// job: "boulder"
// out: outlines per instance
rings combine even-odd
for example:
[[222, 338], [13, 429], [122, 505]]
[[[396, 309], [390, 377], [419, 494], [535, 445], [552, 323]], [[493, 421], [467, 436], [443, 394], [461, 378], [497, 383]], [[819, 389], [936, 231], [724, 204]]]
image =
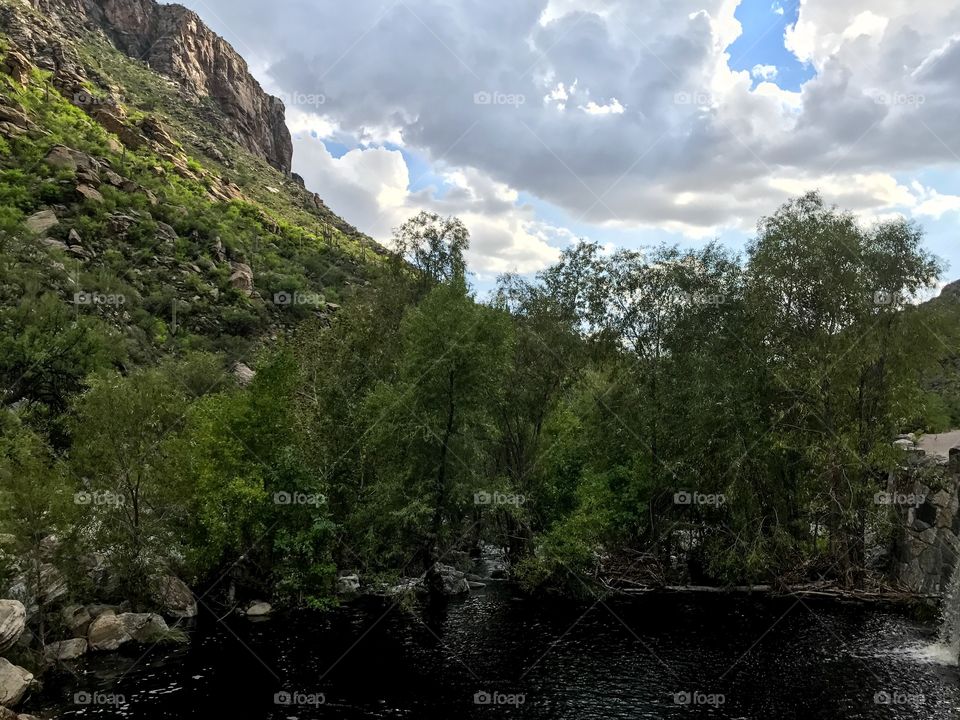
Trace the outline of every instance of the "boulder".
[[[41, 604], [49, 604], [61, 598], [67, 594], [68, 588], [66, 579], [60, 571], [53, 565], [49, 563], [41, 563], [39, 570], [39, 578], [36, 577], [34, 571], [25, 572], [15, 577], [8, 591], [8, 595], [22, 602], [26, 606], [28, 617], [32, 617], [38, 610]], [[39, 587], [36, 586], [39, 579]]]
[[86, 636], [93, 618], [85, 606], [76, 605], [72, 605], [62, 609], [61, 616], [68, 632], [75, 638], [81, 638]]
[[336, 587], [337, 594], [344, 595], [357, 595], [360, 591], [360, 582], [359, 577], [355, 574], [342, 576], [337, 578]]
[[11, 663], [4, 658], [0, 658], [0, 706], [10, 707], [14, 706], [20, 702], [33, 681], [33, 675], [24, 669]]
[[236, 381], [240, 386], [247, 386], [252, 382], [255, 376], [255, 371], [245, 364], [239, 361], [233, 368], [233, 374]]
[[235, 262], [231, 262], [232, 273], [229, 279], [232, 286], [248, 297], [252, 295], [255, 289], [254, 282], [254, 277], [251, 267], [245, 263]]
[[170, 630], [165, 620], [160, 615], [153, 613], [124, 613], [116, 617], [126, 633], [136, 642], [145, 644], [158, 642], [167, 636]]
[[110, 651], [115, 650], [132, 640], [126, 626], [113, 611], [107, 611], [95, 618], [89, 627], [87, 640], [91, 651]]
[[95, 202], [102, 203], [104, 199], [101, 193], [92, 186], [85, 184], [81, 184], [76, 187], [76, 191], [83, 199]]
[[0, 652], [4, 652], [15, 645], [23, 634], [26, 626], [26, 610], [23, 604], [16, 600], [5, 600], [0, 600]]
[[48, 153], [45, 158], [46, 163], [55, 168], [69, 170], [75, 172], [82, 169], [88, 172], [95, 172], [99, 167], [99, 162], [95, 159], [85, 153], [63, 145], [55, 145]]
[[87, 640], [83, 638], [74, 638], [67, 640], [51, 643], [44, 648], [44, 657], [46, 661], [51, 663], [72, 660], [86, 654], [88, 647]]
[[430, 586], [432, 590], [447, 596], [455, 596], [469, 593], [470, 587], [464, 573], [449, 565], [438, 563], [432, 568], [430, 580]]
[[51, 228], [60, 223], [54, 211], [50, 209], [46, 209], [33, 214], [25, 220], [26, 227], [32, 232], [38, 234], [44, 233]]
[[248, 607], [245, 614], [249, 617], [262, 617], [268, 615], [272, 612], [272, 606], [266, 602], [256, 602]]
[[122, 111], [118, 106], [100, 106], [90, 115], [109, 132], [117, 136], [121, 143], [128, 148], [135, 150], [143, 147], [147, 141], [141, 133], [127, 124]]
[[174, 575], [167, 575], [158, 580], [154, 598], [159, 608], [163, 614], [176, 618], [194, 618], [198, 612], [198, 606], [193, 593], [185, 583]]

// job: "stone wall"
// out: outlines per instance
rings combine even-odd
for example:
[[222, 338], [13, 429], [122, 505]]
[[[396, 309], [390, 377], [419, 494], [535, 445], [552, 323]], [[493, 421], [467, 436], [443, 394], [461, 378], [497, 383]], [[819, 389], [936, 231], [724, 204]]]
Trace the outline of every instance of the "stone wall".
[[906, 439], [900, 441], [909, 452], [910, 461], [896, 477], [891, 477], [887, 496], [896, 509], [898, 525], [895, 531], [891, 573], [895, 582], [906, 589], [922, 594], [943, 595], [947, 590], [960, 554], [960, 452], [951, 451], [950, 459], [928, 455], [915, 446], [907, 446]]

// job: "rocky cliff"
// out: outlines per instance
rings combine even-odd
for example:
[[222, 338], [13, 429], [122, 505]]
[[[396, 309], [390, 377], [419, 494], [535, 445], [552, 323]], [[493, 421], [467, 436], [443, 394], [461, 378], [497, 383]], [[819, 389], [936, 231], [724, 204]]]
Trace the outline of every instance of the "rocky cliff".
[[286, 175], [291, 171], [292, 141], [285, 123], [283, 102], [267, 94], [249, 72], [246, 62], [229, 44], [207, 27], [195, 13], [179, 5], [161, 5], [153, 0], [30, 0], [29, 6], [59, 23], [63, 32], [73, 33], [101, 29], [117, 48], [130, 57], [147, 63], [151, 68], [175, 81], [187, 92], [213, 101], [222, 111], [223, 131], [240, 144]]

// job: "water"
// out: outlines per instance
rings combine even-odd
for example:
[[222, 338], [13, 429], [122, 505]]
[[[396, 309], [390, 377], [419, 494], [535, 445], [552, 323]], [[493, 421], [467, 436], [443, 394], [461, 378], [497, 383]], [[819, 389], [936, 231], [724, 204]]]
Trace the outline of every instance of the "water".
[[924, 655], [931, 660], [947, 664], [960, 664], [960, 561], [954, 567], [949, 583], [941, 604], [941, 625], [936, 642], [924, 650]]
[[[934, 631], [896, 613], [852, 605], [765, 598], [671, 595], [583, 602], [533, 600], [519, 596], [506, 584], [492, 583], [466, 600], [417, 616], [381, 600], [365, 600], [328, 614], [290, 613], [259, 622], [235, 617], [220, 625], [211, 617], [201, 617], [192, 630], [190, 647], [145, 652], [143, 648], [88, 658], [69, 672], [48, 677], [44, 694], [32, 700], [25, 711], [60, 717], [160, 719], [189, 718], [298, 719], [409, 718], [415, 720], [506, 717], [539, 719], [702, 718], [746, 720], [793, 717], [835, 719], [912, 718], [960, 718], [960, 679], [957, 668], [919, 661], [912, 651], [931, 642]], [[287, 692], [303, 705], [276, 705], [276, 694]], [[502, 705], [475, 704], [476, 693], [488, 693]]]

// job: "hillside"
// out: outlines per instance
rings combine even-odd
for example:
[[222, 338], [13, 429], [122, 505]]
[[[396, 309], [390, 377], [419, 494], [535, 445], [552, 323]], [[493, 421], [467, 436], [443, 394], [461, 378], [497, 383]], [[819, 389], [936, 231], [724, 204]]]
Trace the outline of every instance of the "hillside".
[[133, 366], [187, 350], [223, 351], [231, 361], [249, 360], [257, 347], [293, 321], [327, 316], [364, 281], [384, 249], [335, 214], [290, 171], [291, 145], [280, 101], [263, 92], [240, 57], [192, 13], [179, 6], [161, 6], [150, 0], [94, 2], [90, 0], [1, 0], [2, 61], [0, 71], [0, 339], [5, 405], [41, 403], [56, 412], [85, 374], [102, 365]]

